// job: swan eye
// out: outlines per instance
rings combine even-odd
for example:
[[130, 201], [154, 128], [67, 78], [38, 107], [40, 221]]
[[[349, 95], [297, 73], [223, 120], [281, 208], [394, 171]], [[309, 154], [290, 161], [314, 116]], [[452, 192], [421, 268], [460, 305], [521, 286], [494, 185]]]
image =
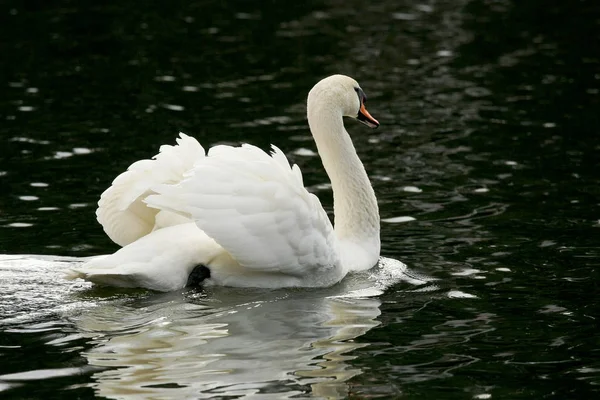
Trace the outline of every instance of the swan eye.
[[356, 91], [359, 98], [360, 104], [366, 104], [367, 100], [367, 97], [361, 88], [355, 88], [355, 92]]

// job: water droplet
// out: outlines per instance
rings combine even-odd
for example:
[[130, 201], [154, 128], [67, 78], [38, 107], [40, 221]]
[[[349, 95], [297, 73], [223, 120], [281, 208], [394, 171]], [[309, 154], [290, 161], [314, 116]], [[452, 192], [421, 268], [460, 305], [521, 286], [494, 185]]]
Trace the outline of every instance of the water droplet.
[[448, 292], [447, 295], [450, 298], [477, 298], [477, 296], [460, 291], [456, 290], [452, 290]]
[[171, 82], [176, 80], [177, 79], [173, 76], [166, 75], [162, 76], [159, 76], [155, 77], [156, 82], [157, 81], [166, 82]]
[[27, 195], [25, 196], [21, 196], [17, 197], [21, 200], [26, 201], [34, 201], [39, 200], [39, 197], [35, 196], [31, 196]]
[[246, 20], [253, 20], [261, 18], [259, 14], [255, 14], [247, 13], [239, 12], [241, 13], [236, 13], [235, 16], [237, 19]]
[[410, 21], [414, 20], [418, 18], [418, 15], [414, 14], [406, 13], [393, 13], [392, 16], [392, 18], [399, 20]]
[[34, 182], [30, 183], [30, 186], [35, 187], [46, 187], [50, 186], [46, 183], [42, 182]]
[[331, 188], [331, 184], [329, 183], [320, 183], [322, 184], [317, 184], [312, 186], [309, 188], [311, 192], [313, 191], [326, 190], [330, 190]]
[[34, 225], [31, 223], [27, 223], [17, 222], [15, 223], [11, 223], [5, 226], [11, 227], [15, 227], [19, 228], [26, 227], [30, 227]]
[[167, 109], [169, 110], [176, 111], [183, 111], [184, 109], [184, 107], [180, 105], [170, 104], [163, 104], [162, 106]]
[[483, 87], [470, 87], [465, 89], [465, 93], [469, 96], [477, 98], [489, 96], [492, 92], [488, 89]]
[[309, 157], [313, 156], [317, 156], [317, 153], [310, 149], [306, 148], [299, 148], [295, 150], [294, 149], [293, 154], [300, 156], [305, 156]]
[[469, 276], [482, 272], [481, 270], [470, 268], [466, 268], [462, 270], [457, 272], [451, 273], [451, 275], [458, 276]]
[[57, 151], [59, 152], [55, 152], [54, 156], [52, 157], [55, 159], [62, 159], [70, 157], [74, 154], [70, 152]]
[[184, 91], [189, 92], [195, 92], [199, 91], [199, 88], [195, 86], [185, 86], [181, 89]]
[[416, 193], [421, 193], [422, 191], [423, 190], [419, 188], [414, 186], [405, 186], [404, 188], [403, 186], [403, 191], [407, 192]]
[[89, 206], [89, 203], [74, 203], [69, 205], [69, 208], [73, 209], [86, 207]]
[[321, 20], [326, 19], [327, 19], [331, 16], [327, 13], [322, 11], [317, 11], [313, 13], [313, 16], [317, 19]]
[[88, 148], [73, 148], [73, 153], [76, 154], [81, 155], [85, 154], [89, 154], [93, 152], [94, 151]]
[[453, 52], [449, 50], [441, 50], [437, 52], [436, 55], [440, 57], [451, 57], [453, 54]]
[[551, 313], [562, 313], [568, 310], [565, 308], [554, 304], [550, 304], [541, 308], [541, 309], [537, 311], [544, 314]]
[[22, 106], [18, 107], [18, 110], [24, 112], [30, 112], [34, 110], [35, 108], [31, 106]]
[[556, 245], [556, 242], [551, 240], [545, 240], [538, 246], [541, 247], [548, 247]]
[[396, 217], [381, 219], [382, 222], [393, 223], [400, 223], [407, 222], [415, 220], [417, 220], [413, 217], [409, 216], [399, 216], [397, 217]]
[[478, 188], [473, 191], [476, 193], [484, 193], [489, 192], [489, 189], [487, 188]]
[[60, 368], [44, 369], [34, 370], [23, 372], [14, 373], [2, 375], [2, 380], [29, 381], [38, 381], [42, 379], [56, 378], [63, 377], [76, 376], [82, 374], [82, 369], [78, 367], [67, 367], [65, 368]]
[[434, 10], [432, 6], [425, 4], [417, 4], [415, 7], [416, 9], [420, 11], [429, 13], [434, 11], [432, 10]]

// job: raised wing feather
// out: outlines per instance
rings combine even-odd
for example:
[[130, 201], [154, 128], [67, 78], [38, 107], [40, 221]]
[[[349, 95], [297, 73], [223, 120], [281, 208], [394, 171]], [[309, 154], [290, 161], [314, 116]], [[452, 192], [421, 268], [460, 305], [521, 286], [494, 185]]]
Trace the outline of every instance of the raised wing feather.
[[255, 146], [245, 145], [241, 147], [219, 146], [211, 148], [207, 157], [198, 162], [181, 183], [174, 185], [159, 185], [153, 189], [160, 194], [147, 197], [146, 201], [150, 206], [186, 214], [195, 220], [197, 225], [236, 259], [242, 266], [269, 272], [280, 272], [296, 275], [305, 275], [310, 268], [326, 268], [336, 266], [339, 262], [337, 241], [331, 224], [317, 197], [307, 191], [303, 186], [301, 173], [297, 166], [291, 168], [285, 155], [273, 145], [272, 157]]
[[130, 166], [127, 171], [119, 175], [108, 189], [101, 195], [96, 213], [98, 222], [102, 225], [108, 236], [117, 244], [124, 246], [151, 232], [155, 226], [155, 221], [158, 210], [147, 206], [143, 201], [148, 195], [153, 194], [152, 187], [164, 183], [174, 184], [182, 180], [186, 171], [190, 170], [196, 161], [205, 157], [205, 152], [202, 146], [193, 138], [181, 133], [176, 146], [166, 145], [161, 146], [158, 154], [151, 159], [137, 161]]

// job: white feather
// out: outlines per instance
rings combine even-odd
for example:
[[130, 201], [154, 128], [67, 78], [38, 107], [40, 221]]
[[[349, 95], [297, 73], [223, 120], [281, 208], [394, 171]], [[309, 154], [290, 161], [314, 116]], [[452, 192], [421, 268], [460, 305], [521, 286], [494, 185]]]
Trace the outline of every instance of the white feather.
[[[205, 154], [203, 147], [193, 138], [181, 133], [176, 146], [164, 145], [160, 147], [160, 152], [150, 160], [141, 160], [134, 163], [123, 173], [116, 177], [111, 186], [101, 195], [96, 213], [98, 221], [103, 227], [107, 235], [117, 244], [124, 246], [150, 233], [155, 227], [158, 210], [147, 207], [143, 201], [152, 191], [153, 186], [163, 183], [176, 183], [182, 179], [185, 172], [190, 169], [197, 160], [203, 158]], [[162, 226], [170, 225], [167, 219], [163, 213]]]

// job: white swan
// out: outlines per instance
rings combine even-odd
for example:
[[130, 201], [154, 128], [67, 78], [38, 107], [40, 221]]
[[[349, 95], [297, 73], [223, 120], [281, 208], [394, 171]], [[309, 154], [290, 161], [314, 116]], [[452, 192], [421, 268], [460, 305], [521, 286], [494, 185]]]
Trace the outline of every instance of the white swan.
[[343, 124], [343, 116], [353, 117], [374, 128], [380, 124], [365, 109], [366, 96], [356, 81], [344, 75], [333, 75], [318, 82], [309, 93], [307, 107], [308, 122], [324, 166], [333, 186], [335, 219], [335, 230], [318, 198], [304, 188], [301, 172], [296, 164], [291, 167], [285, 155], [275, 145], [270, 155], [256, 147], [247, 144], [237, 147], [220, 145], [211, 148], [207, 154], [195, 139], [181, 133], [176, 146], [163, 145], [155, 159], [138, 161], [115, 179], [111, 187], [102, 194], [96, 215], [111, 240], [124, 247], [113, 254], [96, 258], [70, 272], [69, 278], [82, 278], [98, 284], [125, 287], [142, 287], [162, 291], [176, 290], [199, 281], [209, 284], [242, 287], [323, 287], [335, 284], [349, 272], [369, 269], [378, 262], [380, 250], [380, 224], [377, 201], [364, 167]]

